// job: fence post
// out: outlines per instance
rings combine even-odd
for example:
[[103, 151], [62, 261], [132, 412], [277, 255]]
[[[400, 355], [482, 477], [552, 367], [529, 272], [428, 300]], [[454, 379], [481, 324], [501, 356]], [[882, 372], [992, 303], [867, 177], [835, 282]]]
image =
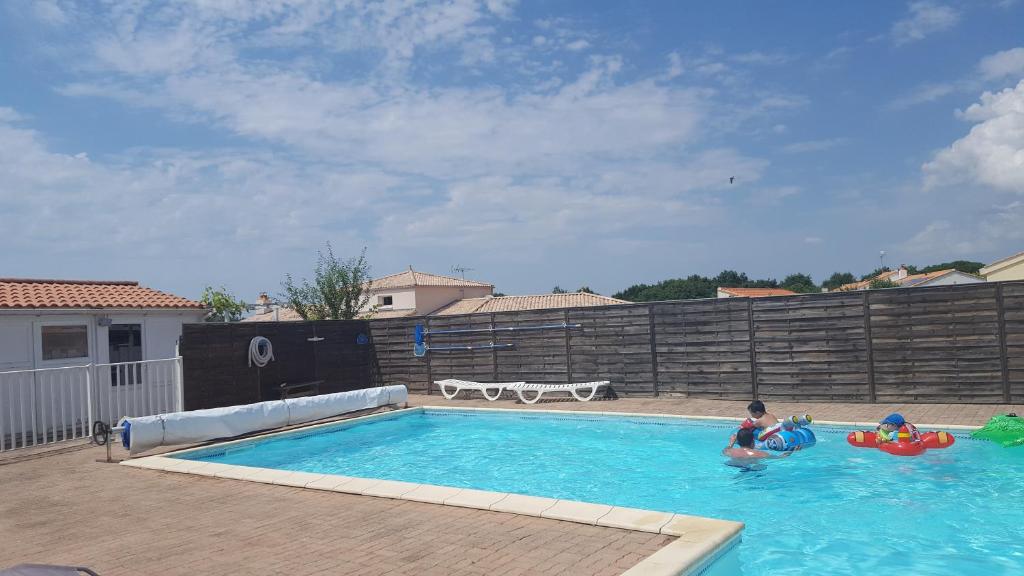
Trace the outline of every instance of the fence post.
[[430, 338], [429, 334], [430, 328], [430, 322], [429, 317], [424, 316], [423, 318], [424, 331], [427, 333], [424, 337], [424, 344], [428, 349], [424, 357], [426, 361], [426, 386], [427, 394], [431, 396], [433, 383], [432, 375], [431, 358], [434, 355], [429, 352], [429, 342]]
[[569, 315], [568, 309], [563, 310], [563, 323], [565, 324], [564, 333], [564, 344], [566, 359], [566, 367], [567, 383], [572, 383], [572, 361], [570, 340]]
[[175, 399], [175, 411], [179, 412], [184, 411], [184, 397], [183, 374], [183, 361], [181, 355], [175, 358], [175, 381], [174, 385], [176, 398]]
[[89, 363], [86, 367], [86, 392], [87, 414], [87, 429], [86, 434], [91, 436], [93, 425], [93, 410], [92, 393], [94, 365], [93, 363]]
[[870, 291], [865, 290], [862, 299], [864, 323], [864, 327], [866, 351], [868, 386], [868, 399], [870, 403], [877, 403], [877, 395], [873, 357], [873, 349], [871, 323], [870, 300]]
[[658, 358], [657, 352], [655, 313], [654, 305], [648, 305], [649, 329], [652, 369], [653, 387], [654, 397], [660, 396], [659, 389]]
[[1011, 390], [1009, 376], [1007, 346], [1007, 338], [1005, 324], [1005, 312], [1003, 292], [1003, 282], [996, 283], [996, 297], [998, 329], [1000, 345], [1000, 364], [1004, 403], [1010, 404], [1011, 400]]
[[[492, 382], [498, 382], [498, 361], [497, 348], [492, 348]], [[490, 322], [490, 326], [493, 344], [497, 344], [498, 334], [494, 331], [495, 327], [495, 314], [491, 312], [489, 316]]]
[[748, 297], [747, 300], [749, 337], [750, 359], [751, 376], [752, 396], [754, 400], [759, 399], [759, 392], [757, 376], [756, 350], [755, 343], [755, 330], [753, 312], [753, 299]]

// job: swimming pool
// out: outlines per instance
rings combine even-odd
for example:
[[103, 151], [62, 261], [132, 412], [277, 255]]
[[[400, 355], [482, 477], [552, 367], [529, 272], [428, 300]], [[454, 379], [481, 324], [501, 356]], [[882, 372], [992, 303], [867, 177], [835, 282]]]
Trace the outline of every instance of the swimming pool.
[[402, 413], [353, 425], [340, 424], [306, 432], [185, 452], [177, 457], [219, 463], [392, 480], [525, 494], [744, 521], [746, 526], [738, 553], [745, 576], [766, 575], [779, 570], [819, 574], [903, 573], [918, 575], [1024, 574], [1024, 481], [1024, 449], [1012, 450], [957, 434], [957, 445], [915, 458], [897, 458], [876, 450], [851, 448], [844, 439], [848, 429], [817, 426], [818, 445], [784, 460], [771, 462], [765, 471], [747, 472], [724, 466], [720, 452], [733, 426], [724, 422], [671, 418], [507, 411], [428, 409]]

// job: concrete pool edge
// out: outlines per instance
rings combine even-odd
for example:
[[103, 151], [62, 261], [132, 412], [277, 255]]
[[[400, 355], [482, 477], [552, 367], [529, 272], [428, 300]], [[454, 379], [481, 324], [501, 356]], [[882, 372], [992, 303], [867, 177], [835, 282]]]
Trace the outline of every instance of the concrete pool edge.
[[[323, 423], [122, 461], [121, 465], [137, 468], [344, 493], [499, 512], [670, 536], [677, 538], [624, 573], [637, 574], [685, 576], [713, 562], [715, 555], [739, 540], [744, 524], [734, 521], [568, 500], [417, 483], [234, 465], [183, 459], [176, 456], [234, 445], [257, 442], [273, 437], [305, 434], [320, 427], [346, 428], [360, 423], [434, 409], [447, 410], [452, 408], [420, 406], [371, 414], [350, 419]], [[508, 412], [543, 412], [535, 410], [496, 409]]]
[[[542, 414], [546, 413], [562, 415], [591, 415], [659, 418], [685, 420], [706, 420], [741, 423], [743, 418], [724, 416], [687, 415], [677, 414], [624, 412], [588, 410], [527, 409], [519, 408], [496, 408], [473, 406], [462, 407], [435, 405], [423, 405], [412, 408], [421, 408], [426, 410], [445, 411], [517, 412]], [[826, 420], [814, 420], [810, 426], [818, 425], [854, 428], [875, 428], [879, 422], [838, 421]], [[925, 429], [940, 428], [961, 431], [975, 431], [984, 426], [948, 424], [915, 423], [916, 428]]]

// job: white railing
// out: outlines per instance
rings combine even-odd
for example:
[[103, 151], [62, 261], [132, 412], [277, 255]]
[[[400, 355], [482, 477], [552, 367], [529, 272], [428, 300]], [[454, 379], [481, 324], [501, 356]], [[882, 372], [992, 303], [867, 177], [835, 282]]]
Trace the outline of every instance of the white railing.
[[124, 416], [142, 416], [183, 410], [181, 358], [45, 369], [0, 372], [0, 451], [86, 437], [90, 435], [94, 420], [114, 425]]

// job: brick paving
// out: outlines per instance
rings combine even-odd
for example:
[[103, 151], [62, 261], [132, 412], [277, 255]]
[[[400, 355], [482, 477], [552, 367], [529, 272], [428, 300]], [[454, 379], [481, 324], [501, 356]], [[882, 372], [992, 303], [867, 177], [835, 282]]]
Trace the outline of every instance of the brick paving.
[[[485, 400], [478, 392], [466, 397], [467, 392], [462, 392], [455, 400], [447, 400], [439, 394], [423, 395], [410, 395], [409, 406], [434, 405], [438, 406], [589, 411], [601, 411], [733, 417], [737, 418], [746, 417], [746, 407], [749, 401], [712, 400], [676, 397], [605, 399], [583, 403], [574, 400], [544, 399], [532, 405], [505, 398], [492, 402]], [[809, 413], [817, 420], [851, 422], [877, 422], [890, 412], [900, 412], [910, 421], [916, 423], [976, 426], [984, 425], [993, 415], [1014, 412], [1024, 416], [1024, 405], [992, 404], [900, 404], [832, 403], [812, 402], [802, 403], [766, 401], [767, 408], [780, 417], [792, 414]]]
[[0, 568], [23, 562], [86, 565], [105, 576], [130, 575], [418, 575], [422, 576], [617, 575], [670, 542], [671, 537], [493, 512], [129, 468], [95, 461], [104, 455], [96, 446], [64, 446], [54, 451], [6, 453], [0, 463]]

